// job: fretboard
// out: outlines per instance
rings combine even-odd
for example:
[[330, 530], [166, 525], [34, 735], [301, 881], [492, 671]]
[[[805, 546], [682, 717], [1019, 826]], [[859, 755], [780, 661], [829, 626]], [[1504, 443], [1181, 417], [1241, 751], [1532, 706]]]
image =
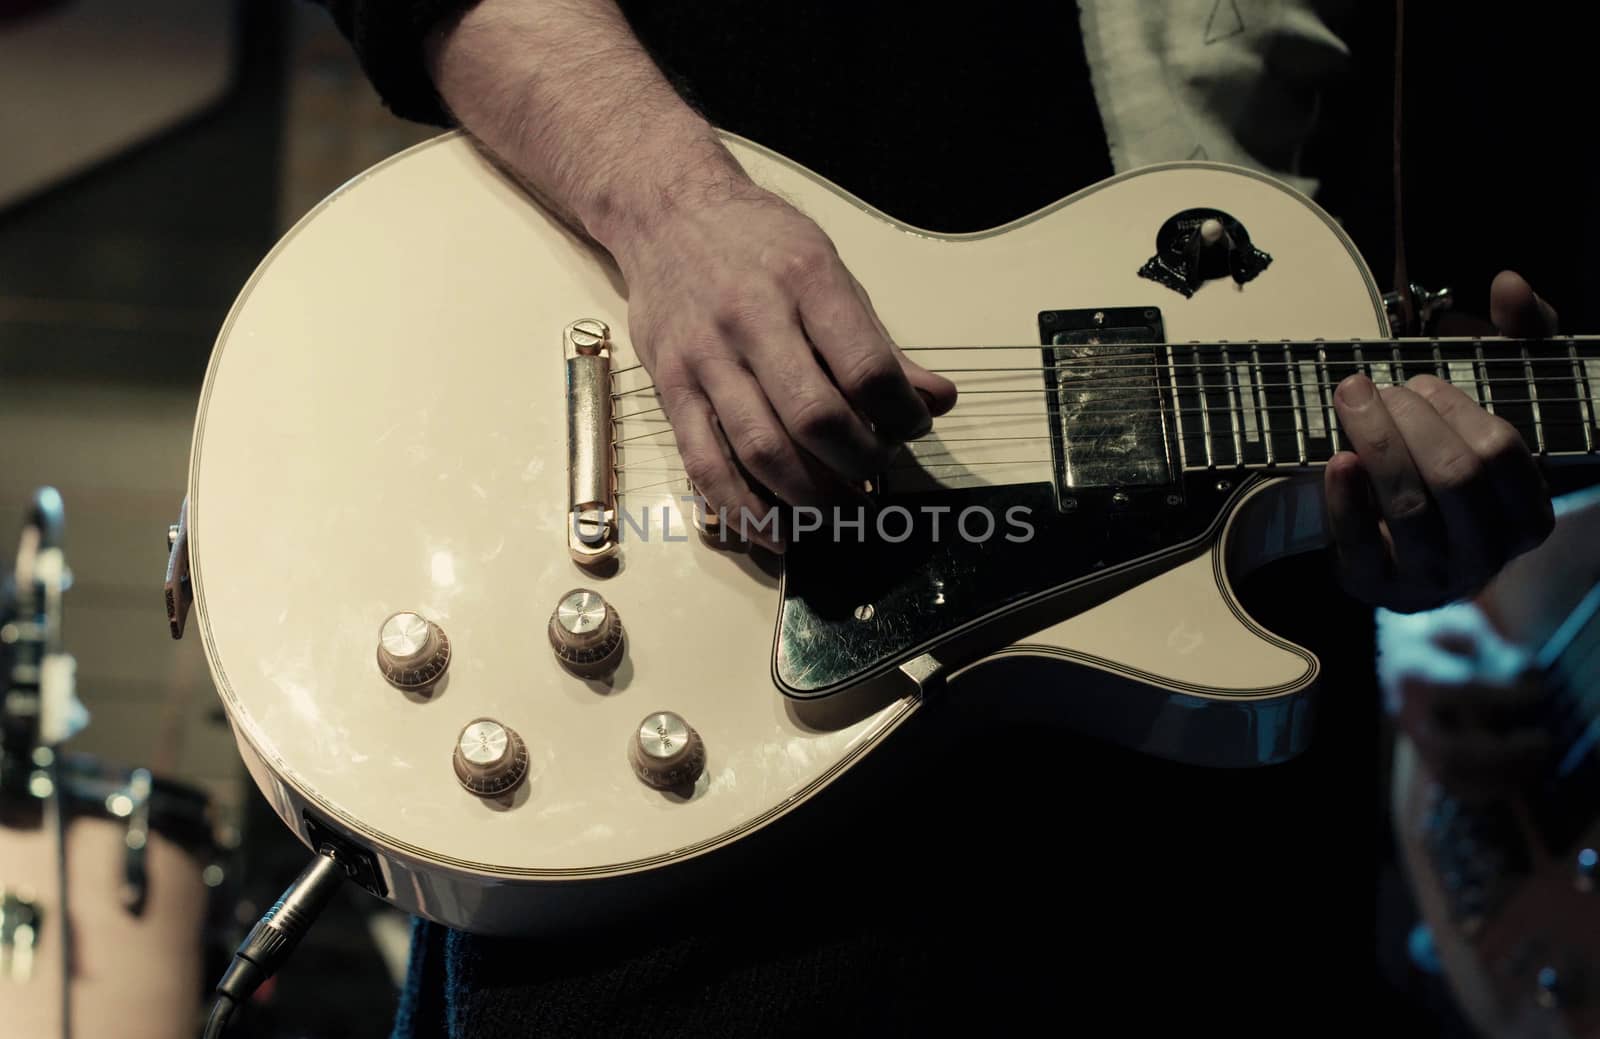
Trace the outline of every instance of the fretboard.
[[1575, 458], [1595, 455], [1600, 439], [1595, 410], [1600, 401], [1600, 337], [1563, 337], [1548, 339], [1410, 339], [1350, 341], [1266, 341], [1169, 344], [1157, 349], [1167, 362], [1163, 373], [1178, 455], [1185, 470], [1220, 468], [1308, 468], [1322, 465], [1340, 451], [1353, 448], [1340, 426], [1333, 393], [1343, 379], [1362, 372], [1380, 386], [1399, 384], [1419, 374], [1431, 374], [1454, 385], [1482, 407], [1516, 427], [1532, 451], [1544, 457]]

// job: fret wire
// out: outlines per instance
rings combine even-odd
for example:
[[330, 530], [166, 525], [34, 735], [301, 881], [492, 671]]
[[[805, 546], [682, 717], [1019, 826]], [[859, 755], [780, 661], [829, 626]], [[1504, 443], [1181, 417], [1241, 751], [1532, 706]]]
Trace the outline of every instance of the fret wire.
[[[1295, 409], [1293, 413], [1299, 461], [1303, 464], [1307, 461], [1307, 432], [1302, 416], [1305, 409], [1305, 401], [1303, 392], [1298, 383], [1299, 370], [1294, 366], [1290, 347], [1285, 343], [1285, 355], [1289, 362], [1286, 368], [1286, 379], [1289, 385], [1291, 405]], [[1294, 404], [1298, 397], [1298, 405]]]
[[1250, 358], [1256, 370], [1252, 389], [1258, 412], [1262, 439], [1266, 454], [1266, 459], [1269, 466], [1276, 464], [1272, 430], [1265, 406], [1267, 403], [1264, 382], [1264, 376], [1261, 370], [1258, 346], [1252, 344], [1250, 348]]
[[1437, 339], [1432, 342], [1432, 354], [1435, 366], [1435, 375], [1443, 381], [1450, 382], [1451, 380], [1446, 366], [1442, 358], [1441, 347]]
[[1584, 427], [1585, 449], [1591, 452], [1594, 450], [1593, 429], [1595, 422], [1595, 414], [1594, 405], [1588, 382], [1585, 376], [1585, 368], [1578, 358], [1574, 344], [1568, 343], [1568, 353], [1572, 368], [1575, 385], [1578, 389], [1583, 405], [1589, 416], [1589, 421]]
[[[1188, 467], [1184, 442], [1185, 436], [1183, 431], [1182, 412], [1177, 380], [1176, 359], [1173, 345], [1167, 344], [1167, 350], [1169, 365], [1169, 378], [1172, 390], [1172, 402], [1177, 420], [1177, 441], [1180, 469]], [[1162, 409], [1161, 419], [1164, 444], [1167, 449], [1167, 457], [1170, 458], [1171, 441], [1168, 434], [1165, 409]]]
[[1200, 403], [1202, 431], [1207, 465], [1208, 469], [1214, 465], [1211, 424], [1203, 371], [1197, 368], [1195, 374], [1197, 393]]
[[1488, 387], [1488, 377], [1486, 373], [1486, 363], [1481, 342], [1474, 345], [1475, 363], [1475, 373], [1478, 377], [1479, 391], [1478, 395], [1481, 406], [1491, 415], [1495, 414], [1492, 390]]
[[1332, 446], [1337, 450], [1338, 445], [1339, 427], [1337, 414], [1332, 394], [1323, 391], [1332, 384], [1328, 371], [1328, 364], [1325, 346], [1319, 345], [1316, 352], [1316, 364], [1319, 377], [1317, 388], [1320, 402], [1324, 412], [1324, 421]]
[[1540, 423], [1541, 414], [1537, 388], [1533, 375], [1532, 364], [1528, 357], [1527, 351], [1524, 346], [1520, 351], [1527, 381], [1527, 385], [1539, 453], [1545, 453], [1545, 446], [1542, 429]]
[[[1223, 372], [1224, 378], [1225, 400], [1231, 399], [1233, 407], [1223, 409], [1229, 413], [1233, 435], [1235, 464], [1242, 464], [1244, 460], [1243, 447], [1243, 414], [1239, 390], [1234, 370], [1228, 364], [1228, 351], [1225, 345], [1222, 350], [1224, 368]], [[1234, 412], [1238, 412], [1238, 421], [1233, 421]]]

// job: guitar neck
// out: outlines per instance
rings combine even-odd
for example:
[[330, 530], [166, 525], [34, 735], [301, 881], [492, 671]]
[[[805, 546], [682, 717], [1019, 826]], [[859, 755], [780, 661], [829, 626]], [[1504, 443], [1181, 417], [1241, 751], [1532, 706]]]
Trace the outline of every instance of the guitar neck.
[[1581, 460], [1595, 456], [1600, 437], [1595, 411], [1600, 392], [1600, 337], [1561, 337], [1548, 339], [1410, 339], [1334, 341], [1264, 341], [1171, 344], [1156, 348], [1172, 453], [1185, 471], [1227, 468], [1264, 469], [1313, 469], [1326, 464], [1336, 453], [1353, 449], [1339, 422], [1333, 394], [1340, 381], [1360, 372], [1382, 387], [1428, 373], [1450, 383], [1489, 412], [1509, 422], [1541, 458]]

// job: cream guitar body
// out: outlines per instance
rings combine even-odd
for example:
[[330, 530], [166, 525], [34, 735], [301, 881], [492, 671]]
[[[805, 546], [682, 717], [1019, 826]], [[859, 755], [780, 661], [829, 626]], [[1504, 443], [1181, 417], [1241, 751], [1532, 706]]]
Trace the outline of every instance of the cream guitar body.
[[[626, 291], [613, 267], [513, 187], [461, 137], [446, 136], [401, 154], [347, 184], [284, 237], [243, 290], [216, 344], [195, 426], [187, 522], [197, 625], [243, 759], [279, 815], [305, 841], [336, 840], [359, 856], [363, 882], [406, 910], [478, 932], [523, 933], [584, 918], [781, 819], [886, 740], [936, 696], [968, 696], [1044, 716], [1159, 756], [1227, 767], [1288, 759], [1306, 742], [1318, 661], [1244, 615], [1229, 580], [1268, 559], [1322, 544], [1319, 461], [1330, 455], [1332, 359], [1282, 342], [1383, 337], [1387, 328], [1380, 294], [1347, 237], [1307, 199], [1260, 175], [1206, 163], [1180, 163], [1122, 175], [993, 232], [948, 237], [903, 226], [781, 158], [738, 139], [728, 143], [754, 176], [790, 199], [830, 235], [900, 345], [962, 347], [921, 358], [955, 378], [963, 400], [882, 484], [882, 494], [1040, 487], [1033, 544], [997, 544], [960, 566], [961, 541], [891, 590], [820, 548], [785, 563], [699, 537], [669, 430], [628, 341]], [[1056, 426], [1073, 362], [1041, 367], [1041, 313], [1092, 327], [1096, 313], [1159, 321], [1168, 342], [1232, 340], [1203, 440], [1176, 376], [1195, 365], [1163, 349], [1137, 362], [1155, 377], [1138, 391], [1173, 408], [1157, 427], [1169, 466], [1154, 498], [1061, 475], [1099, 464], [1080, 414]], [[628, 519], [607, 569], [579, 566], [571, 552], [573, 457], [596, 430], [574, 430], [570, 324], [593, 320], [610, 328], [608, 503]], [[1199, 206], [1224, 214], [1271, 262], [1246, 280], [1213, 276], [1188, 295], [1142, 274], [1170, 217]], [[607, 682], [582, 679], [554, 655], [548, 627], [559, 602], [575, 588], [597, 593], [622, 623], [621, 661]], [[378, 666], [380, 628], [396, 613], [414, 613], [448, 638], [448, 669], [426, 691], [400, 689]], [[632, 757], [642, 721], [670, 711], [698, 733], [705, 760], [689, 783], [667, 790], [642, 782]], [[1106, 522], [1123, 507], [1122, 528], [1176, 523], [1160, 552], [1126, 548], [1109, 532], [1068, 580], [1049, 575], [1085, 538], [1049, 538], [1052, 523]], [[467, 789], [483, 770], [518, 753], [516, 785], [498, 798]], [[1293, 412], [1267, 403], [1272, 358], [1293, 360], [1278, 383]], [[388, 647], [403, 656], [434, 635], [417, 621]], [[1015, 577], [1019, 594], [979, 601]]]

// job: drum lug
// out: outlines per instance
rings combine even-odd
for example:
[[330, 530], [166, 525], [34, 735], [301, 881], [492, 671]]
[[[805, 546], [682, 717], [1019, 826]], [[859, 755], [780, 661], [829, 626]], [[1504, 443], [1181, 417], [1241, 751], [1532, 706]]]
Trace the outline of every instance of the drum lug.
[[19, 982], [26, 982], [31, 975], [34, 947], [39, 935], [41, 916], [38, 905], [26, 896], [26, 892], [17, 892], [0, 888], [0, 977]]
[[124, 866], [121, 898], [124, 908], [133, 915], [142, 915], [148, 891], [147, 850], [149, 835], [150, 798], [153, 782], [152, 776], [148, 769], [139, 768], [132, 771], [128, 784], [107, 797], [106, 807], [113, 815], [128, 819], [124, 842]]
[[181, 639], [193, 600], [188, 547], [187, 496], [180, 506], [178, 522], [169, 527], [167, 535], [168, 556], [164, 585], [164, 595], [170, 631], [173, 639]]

